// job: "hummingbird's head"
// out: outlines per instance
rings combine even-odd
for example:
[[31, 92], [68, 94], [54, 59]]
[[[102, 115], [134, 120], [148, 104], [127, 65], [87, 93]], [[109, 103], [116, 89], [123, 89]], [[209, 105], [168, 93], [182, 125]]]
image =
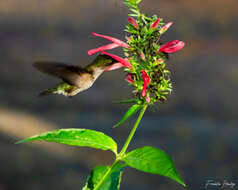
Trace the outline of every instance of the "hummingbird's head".
[[103, 71], [109, 66], [117, 62], [116, 60], [107, 55], [98, 55], [93, 62], [85, 67], [85, 69], [89, 72], [93, 72], [91, 73], [95, 72], [95, 68], [98, 71]]
[[111, 57], [107, 55], [103, 54], [104, 55], [100, 54], [102, 55], [97, 56], [96, 60], [98, 60], [97, 63], [98, 61], [98, 66], [102, 66], [107, 67], [117, 62], [119, 61], [117, 61]]

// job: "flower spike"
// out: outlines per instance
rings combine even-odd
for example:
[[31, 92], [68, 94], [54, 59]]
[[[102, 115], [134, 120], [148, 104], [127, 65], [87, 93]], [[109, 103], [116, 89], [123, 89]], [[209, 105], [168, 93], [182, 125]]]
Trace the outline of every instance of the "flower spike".
[[149, 76], [144, 69], [143, 71], [142, 69], [141, 74], [144, 82], [143, 87], [141, 94], [143, 97], [146, 97], [146, 93], [147, 87], [151, 80]]
[[139, 26], [135, 19], [134, 20], [131, 16], [130, 18], [129, 16], [128, 21], [133, 27], [134, 25], [134, 28], [138, 29]]
[[110, 43], [110, 44], [103, 46], [93, 49], [92, 49], [88, 51], [88, 55], [92, 55], [98, 52], [100, 52], [106, 50], [113, 49], [117, 47], [119, 47], [119, 45], [114, 43]]
[[92, 35], [104, 38], [108, 40], [113, 42], [113, 43], [117, 44], [122, 47], [129, 48], [130, 46], [124, 42], [118, 39], [108, 36], [99, 34], [92, 32]]
[[184, 47], [185, 43], [183, 41], [175, 40], [173, 41], [171, 41], [166, 44], [162, 45], [159, 50], [158, 53], [162, 52], [169, 53], [174, 53], [180, 50]]
[[113, 54], [111, 54], [103, 51], [100, 53], [107, 55], [111, 57], [120, 63], [125, 67], [127, 67], [131, 69], [132, 67], [132, 66], [128, 60], [120, 57]]

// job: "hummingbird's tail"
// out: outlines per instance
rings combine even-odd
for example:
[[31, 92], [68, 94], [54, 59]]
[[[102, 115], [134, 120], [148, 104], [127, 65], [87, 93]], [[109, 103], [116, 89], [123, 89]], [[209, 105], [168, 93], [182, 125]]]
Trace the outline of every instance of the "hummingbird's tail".
[[58, 94], [64, 95], [65, 96], [70, 97], [78, 93], [79, 91], [80, 93], [80, 89], [79, 89], [75, 86], [69, 84], [65, 82], [63, 82], [59, 84], [55, 87], [47, 89], [41, 92], [38, 96], [41, 97], [49, 95]]

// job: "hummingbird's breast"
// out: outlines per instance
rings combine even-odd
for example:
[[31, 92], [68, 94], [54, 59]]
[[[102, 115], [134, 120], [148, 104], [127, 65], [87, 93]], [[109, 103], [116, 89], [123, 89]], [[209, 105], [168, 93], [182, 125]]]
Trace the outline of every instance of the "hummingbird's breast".
[[102, 67], [97, 67], [99, 68], [94, 68], [93, 71], [93, 75], [94, 81], [103, 73], [106, 68], [107, 67], [103, 68], [105, 67], [100, 68]]
[[80, 90], [81, 91], [85, 90], [89, 88], [93, 85], [94, 81], [94, 79], [92, 75], [88, 73], [85, 73], [81, 75], [78, 79], [76, 83], [77, 83], [77, 86]]
[[75, 79], [74, 83], [77, 88], [71, 92], [71, 96], [83, 91], [86, 90], [92, 86], [97, 78], [103, 73], [104, 69], [98, 68], [94, 68], [92, 72], [90, 73], [86, 73], [86, 72], [81, 74], [80, 76]]

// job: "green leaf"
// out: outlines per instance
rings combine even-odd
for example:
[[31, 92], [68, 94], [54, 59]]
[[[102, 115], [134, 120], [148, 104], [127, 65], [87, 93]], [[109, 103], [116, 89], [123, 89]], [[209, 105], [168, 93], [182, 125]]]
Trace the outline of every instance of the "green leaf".
[[136, 14], [128, 14], [128, 16], [135, 17], [139, 16]]
[[[104, 179], [104, 182], [102, 182], [101, 186], [99, 186], [97, 190], [119, 190], [122, 175], [122, 171], [126, 165], [127, 164], [118, 163], [111, 169], [110, 174], [110, 175]], [[86, 184], [83, 188], [82, 190], [93, 190], [100, 181], [103, 180], [103, 177], [110, 168], [110, 166], [97, 166], [99, 167], [95, 167], [90, 174], [87, 179]]]
[[141, 148], [139, 148], [132, 151], [126, 154], [122, 159], [122, 160], [126, 162], [126, 164], [133, 168], [146, 172], [150, 173], [157, 174], [168, 177], [176, 181], [181, 184], [181, 185], [186, 186], [182, 179], [181, 178], [178, 174], [171, 159], [166, 153], [159, 149], [147, 146]]
[[132, 8], [128, 9], [132, 12], [136, 13], [134, 14], [139, 14], [138, 10]]
[[127, 0], [130, 4], [134, 4], [135, 5], [136, 4], [136, 0]]
[[134, 114], [138, 112], [143, 106], [138, 104], [134, 104], [136, 105], [131, 106], [127, 112], [126, 112], [122, 118], [117, 124], [113, 126], [113, 128], [117, 127], [123, 123], [130, 117]]
[[110, 150], [117, 154], [117, 145], [115, 141], [110, 137], [101, 132], [93, 131], [95, 130], [83, 129], [59, 129], [61, 130], [57, 130], [44, 133], [27, 138], [17, 142], [16, 144], [24, 143], [34, 141], [41, 140], [49, 142], [53, 142], [70, 145], [75, 146], [83, 146], [95, 148], [105, 150]]
[[137, 8], [137, 5], [135, 0], [125, 0], [124, 3], [124, 4], [128, 6], [128, 7]]

